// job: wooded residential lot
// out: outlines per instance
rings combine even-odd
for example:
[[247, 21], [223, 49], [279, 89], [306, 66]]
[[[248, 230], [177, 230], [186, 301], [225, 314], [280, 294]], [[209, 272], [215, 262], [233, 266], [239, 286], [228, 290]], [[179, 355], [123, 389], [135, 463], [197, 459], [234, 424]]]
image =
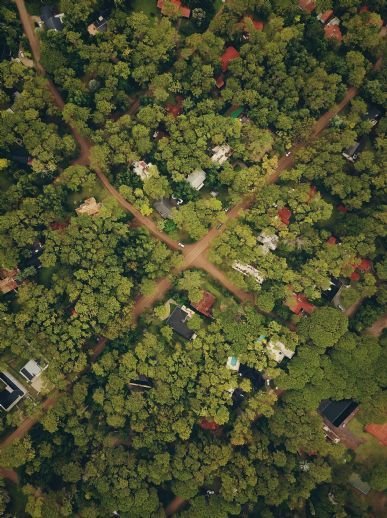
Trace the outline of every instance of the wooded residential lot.
[[386, 3], [379, 0], [136, 0], [2, 0], [0, 14], [0, 514], [5, 517], [94, 517], [269, 518], [385, 517], [387, 510], [387, 360], [386, 157], [387, 145], [385, 41]]

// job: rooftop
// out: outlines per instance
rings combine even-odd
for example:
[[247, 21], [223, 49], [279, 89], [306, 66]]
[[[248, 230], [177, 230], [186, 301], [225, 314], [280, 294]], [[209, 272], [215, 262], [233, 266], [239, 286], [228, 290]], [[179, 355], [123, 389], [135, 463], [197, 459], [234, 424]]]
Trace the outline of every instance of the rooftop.
[[303, 10], [309, 13], [310, 13], [315, 9], [316, 5], [315, 1], [313, 0], [299, 0], [299, 7]]
[[323, 400], [319, 405], [318, 409], [322, 416], [330, 422], [333, 426], [337, 427], [341, 426], [344, 422], [355, 410], [358, 406], [358, 404], [352, 400], [343, 400], [339, 401], [327, 400]]
[[192, 188], [198, 191], [204, 186], [204, 182], [206, 178], [206, 173], [201, 169], [197, 169], [191, 173], [186, 179], [186, 181], [190, 184]]
[[19, 370], [20, 374], [29, 382], [33, 381], [36, 377], [40, 376], [41, 373], [47, 368], [48, 364], [46, 364], [42, 367], [39, 363], [32, 359], [31, 359]]
[[194, 304], [192, 304], [192, 307], [196, 309], [199, 312], [208, 317], [212, 317], [212, 308], [215, 303], [216, 299], [216, 297], [212, 294], [206, 291], [203, 291], [203, 294], [201, 299], [198, 303]]
[[[175, 5], [178, 9], [178, 12], [181, 17], [189, 18], [191, 13], [191, 12], [190, 8], [181, 5], [181, 0], [169, 0], [170, 3]], [[165, 0], [158, 0], [157, 3], [157, 7], [161, 10], [162, 14], [165, 14], [164, 10], [165, 4]]]
[[63, 29], [63, 21], [64, 13], [56, 14], [54, 13], [56, 12], [54, 6], [46, 5], [41, 8], [41, 18], [45, 25], [48, 31], [49, 30], [59, 31]]
[[99, 16], [97, 20], [89, 25], [87, 29], [90, 35], [95, 35], [100, 32], [106, 32], [107, 30], [107, 21], [103, 16]]
[[282, 207], [284, 208], [279, 209], [277, 213], [278, 216], [282, 223], [286, 225], [289, 225], [291, 216], [292, 216], [292, 213], [290, 209], [286, 207]]
[[314, 311], [315, 307], [313, 304], [311, 304], [303, 294], [292, 293], [285, 301], [285, 305], [294, 313], [297, 315], [304, 313], [304, 312], [310, 314]]
[[80, 215], [88, 215], [90, 216], [98, 214], [100, 210], [102, 205], [101, 203], [97, 203], [95, 198], [93, 197], [87, 199], [76, 209], [75, 209], [77, 214]]
[[212, 148], [213, 155], [211, 157], [211, 161], [220, 165], [221, 165], [226, 162], [231, 154], [232, 151], [230, 146], [226, 144], [224, 144], [220, 146], [219, 145]]
[[239, 57], [240, 57], [240, 53], [233, 47], [231, 46], [229, 47], [228, 47], [220, 58], [222, 71], [226, 72], [230, 63], [230, 62]]
[[27, 392], [25, 388], [10, 374], [6, 371], [2, 371], [0, 374], [0, 380], [6, 385], [0, 392], [0, 407], [7, 411], [7, 412], [14, 406], [24, 397]]
[[267, 349], [270, 357], [279, 364], [285, 357], [290, 359], [294, 356], [295, 352], [287, 348], [283, 342], [277, 341], [270, 341], [267, 345]]
[[194, 337], [195, 333], [187, 326], [187, 322], [190, 317], [189, 313], [185, 311], [182, 307], [176, 306], [168, 318], [167, 322], [174, 330], [177, 333], [187, 340], [189, 340]]

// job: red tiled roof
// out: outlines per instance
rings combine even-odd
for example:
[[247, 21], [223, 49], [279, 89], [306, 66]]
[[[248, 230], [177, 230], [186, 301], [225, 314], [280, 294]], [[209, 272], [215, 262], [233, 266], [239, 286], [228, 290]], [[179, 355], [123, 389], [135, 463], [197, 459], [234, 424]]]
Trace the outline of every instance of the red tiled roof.
[[387, 446], [387, 423], [383, 424], [370, 424], [366, 425], [365, 430], [365, 431], [369, 433], [379, 440], [379, 441], [383, 446]]
[[60, 222], [53, 222], [48, 226], [53, 230], [61, 230], [65, 229], [68, 225], [68, 223]]
[[315, 1], [311, 0], [299, 0], [299, 7], [305, 11], [310, 13], [315, 9], [316, 5]]
[[180, 96], [176, 96], [176, 103], [174, 104], [170, 104], [166, 105], [166, 111], [175, 117], [175, 118], [183, 112], [183, 104], [184, 98]]
[[221, 65], [223, 72], [226, 72], [228, 68], [230, 62], [240, 56], [240, 53], [233, 47], [231, 46], [227, 48], [223, 54], [220, 59], [221, 61]]
[[212, 317], [212, 313], [211, 310], [216, 300], [216, 297], [212, 294], [204, 290], [202, 298], [198, 303], [191, 305], [198, 311], [204, 315], [208, 317]]
[[325, 24], [331, 17], [333, 15], [334, 11], [330, 9], [331, 10], [326, 10], [325, 12], [321, 13], [319, 13], [318, 17], [321, 22]]
[[218, 89], [219, 87], [219, 89], [223, 87], [225, 83], [223, 74], [222, 74], [216, 78], [216, 85]]
[[356, 272], [356, 271], [351, 274], [350, 279], [353, 281], [359, 281], [361, 277], [359, 272], [358, 274], [358, 272]]
[[367, 5], [365, 5], [361, 7], [360, 6], [359, 13], [362, 13], [369, 12], [369, 7]]
[[[181, 0], [168, 0], [173, 4], [175, 4], [178, 8], [179, 6], [179, 14], [183, 17], [189, 18], [191, 13], [191, 12], [190, 8], [183, 6], [181, 6]], [[157, 3], [157, 7], [163, 11], [165, 0], [158, 0]]]
[[342, 204], [338, 204], [340, 205], [336, 205], [338, 206], [336, 207], [339, 212], [343, 213], [347, 213], [349, 209]]
[[208, 420], [203, 418], [200, 422], [199, 425], [202, 429], [206, 430], [215, 431], [219, 428], [219, 425], [213, 421], [208, 421]]
[[305, 296], [301, 294], [297, 294], [293, 293], [291, 296], [286, 299], [285, 304], [292, 312], [298, 315], [303, 311], [310, 314], [315, 310], [315, 306], [309, 302]]
[[289, 208], [285, 207], [281, 209], [277, 212], [277, 213], [282, 223], [286, 224], [284, 225], [289, 225], [290, 219], [292, 215], [292, 213]]
[[324, 27], [325, 37], [331, 39], [336, 39], [336, 40], [341, 42], [343, 38], [340, 28], [338, 25], [327, 25]]
[[259, 20], [255, 20], [250, 16], [246, 16], [244, 20], [244, 21], [249, 20], [251, 21], [255, 29], [259, 31], [262, 31], [264, 27], [264, 23], [263, 22]]
[[331, 245], [335, 245], [337, 242], [337, 238], [334, 236], [330, 236], [327, 241], [327, 244]]

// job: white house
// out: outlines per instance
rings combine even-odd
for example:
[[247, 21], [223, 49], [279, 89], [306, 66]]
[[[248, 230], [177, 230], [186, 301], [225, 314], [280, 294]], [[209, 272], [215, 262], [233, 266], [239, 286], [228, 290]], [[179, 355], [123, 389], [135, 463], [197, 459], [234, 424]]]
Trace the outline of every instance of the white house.
[[238, 262], [239, 261], [234, 261], [232, 268], [246, 276], [250, 276], [254, 278], [258, 284], [263, 284], [261, 283], [265, 280], [261, 273], [257, 269], [250, 265]]
[[136, 175], [139, 176], [142, 181], [148, 179], [151, 175], [150, 167], [153, 165], [150, 163], [147, 164], [145, 161], [136, 161], [134, 162], [133, 163], [133, 170]]
[[282, 342], [278, 341], [272, 342], [274, 341], [270, 341], [267, 345], [268, 352], [270, 357], [279, 364], [285, 357], [289, 359], [290, 359], [294, 356], [295, 352], [287, 348]]
[[42, 366], [32, 359], [27, 362], [19, 371], [22, 376], [26, 379], [28, 383], [32, 383], [36, 378], [40, 376], [45, 369], [47, 369], [48, 365], [47, 363], [43, 366]]
[[198, 191], [204, 186], [204, 182], [206, 178], [206, 173], [201, 169], [197, 169], [191, 173], [186, 179], [186, 181], [190, 184], [192, 188]]
[[240, 363], [239, 359], [235, 356], [229, 356], [226, 364], [226, 368], [233, 371], [238, 372], [240, 367]]
[[231, 148], [229, 145], [225, 144], [221, 146], [217, 146], [212, 149], [213, 154], [211, 158], [211, 162], [221, 165], [227, 161], [232, 152]]
[[262, 244], [263, 251], [268, 254], [269, 250], [273, 251], [277, 248], [279, 239], [277, 235], [273, 234], [271, 235], [264, 231], [262, 231], [258, 237], [258, 241]]

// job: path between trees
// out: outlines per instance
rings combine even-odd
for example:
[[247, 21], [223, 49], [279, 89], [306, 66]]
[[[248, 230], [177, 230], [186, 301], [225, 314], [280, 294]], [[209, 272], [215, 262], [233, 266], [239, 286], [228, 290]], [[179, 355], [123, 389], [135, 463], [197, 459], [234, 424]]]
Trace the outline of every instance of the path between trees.
[[377, 338], [382, 334], [383, 330], [387, 328], [387, 314], [385, 314], [375, 321], [370, 327], [365, 330], [365, 334], [372, 336]]

